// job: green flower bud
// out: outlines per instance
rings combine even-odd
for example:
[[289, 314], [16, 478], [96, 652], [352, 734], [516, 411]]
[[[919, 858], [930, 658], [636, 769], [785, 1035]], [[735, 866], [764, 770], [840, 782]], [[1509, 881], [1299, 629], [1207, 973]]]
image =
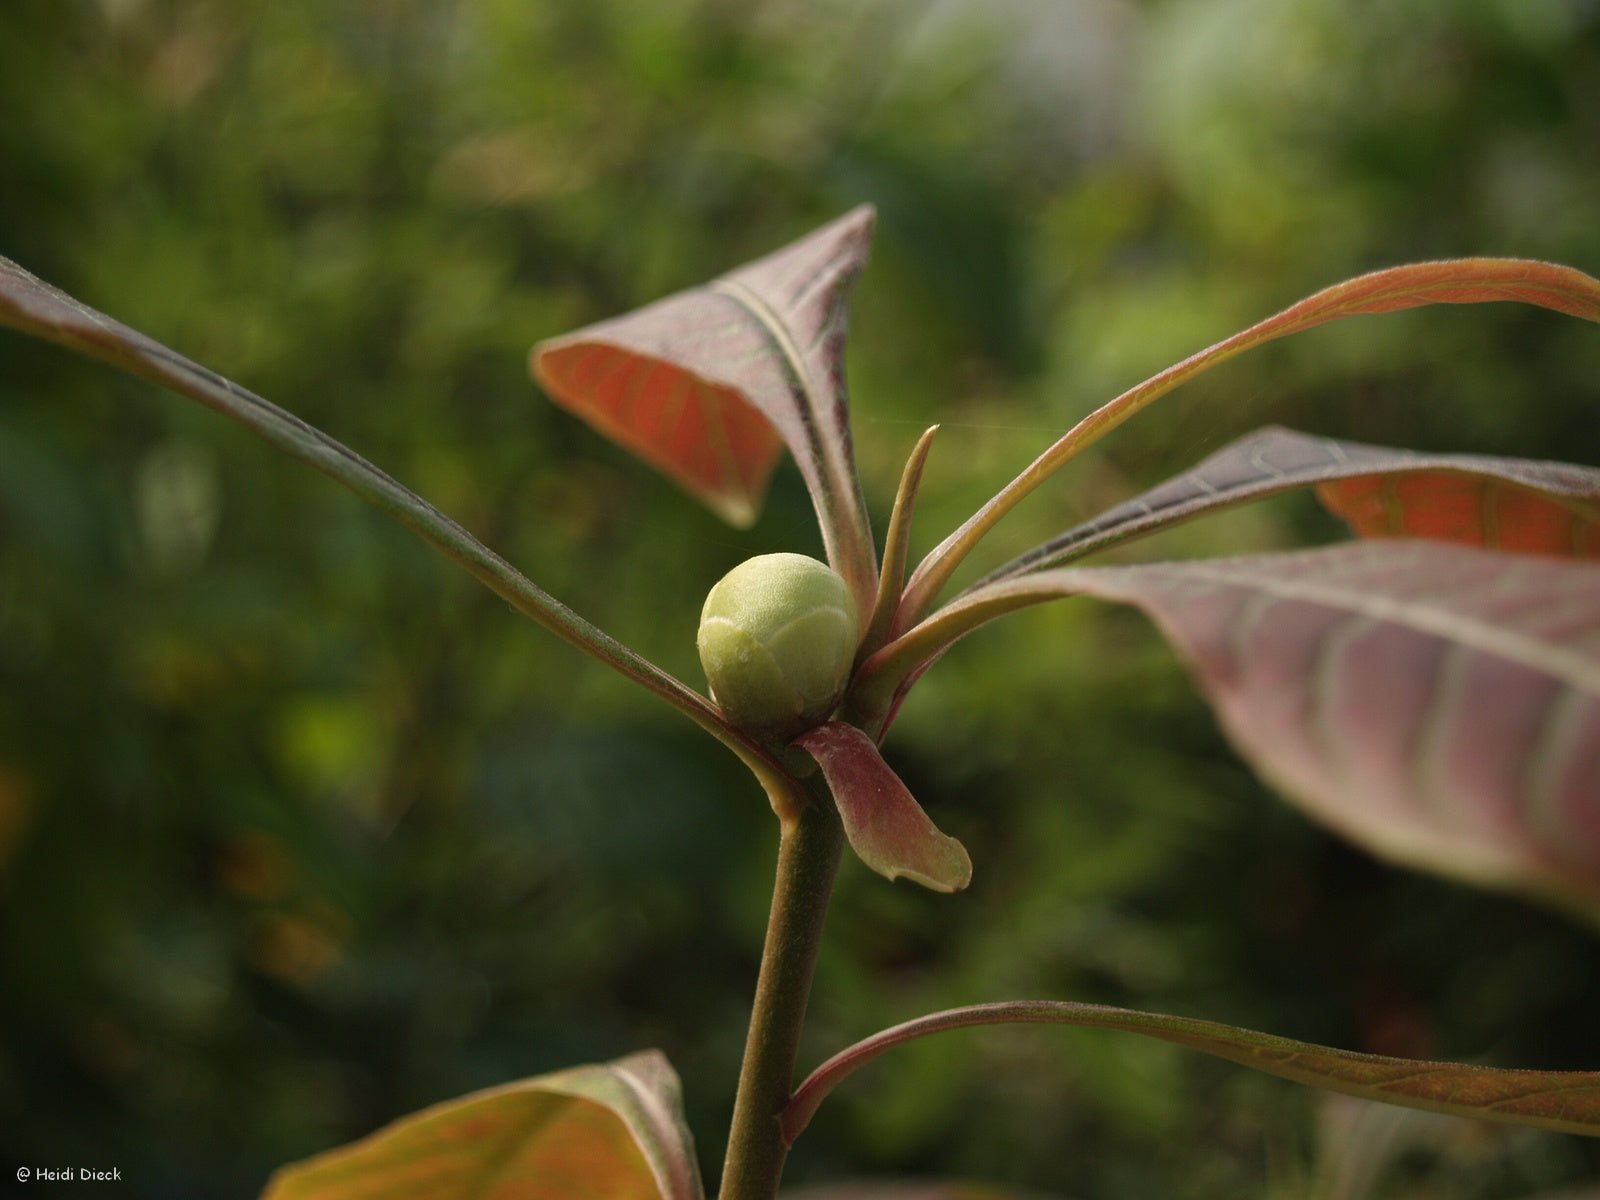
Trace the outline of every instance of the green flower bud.
[[843, 579], [822, 563], [800, 554], [780, 553], [755, 557], [737, 566], [712, 588], [704, 604], [696, 645], [714, 699], [735, 723], [746, 729], [787, 736], [820, 722], [836, 708], [848, 679], [859, 638], [857, 607]]

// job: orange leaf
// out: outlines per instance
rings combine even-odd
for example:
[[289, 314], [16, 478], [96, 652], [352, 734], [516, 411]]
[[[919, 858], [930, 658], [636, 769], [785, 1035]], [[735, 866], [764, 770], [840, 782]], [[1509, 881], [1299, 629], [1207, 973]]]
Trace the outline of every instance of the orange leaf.
[[1316, 490], [1319, 498], [1329, 510], [1349, 523], [1360, 537], [1411, 537], [1458, 542], [1509, 551], [1571, 557], [1600, 558], [1600, 505], [1562, 500], [1536, 490], [1488, 478], [1449, 471], [1425, 471], [1406, 474], [1376, 475], [1325, 483]]
[[753, 523], [783, 447], [771, 423], [733, 389], [715, 384], [669, 364], [637, 356], [613, 345], [583, 342], [554, 346], [536, 354], [533, 371], [556, 403], [580, 417], [602, 434], [652, 464], [734, 526], [744, 528]]

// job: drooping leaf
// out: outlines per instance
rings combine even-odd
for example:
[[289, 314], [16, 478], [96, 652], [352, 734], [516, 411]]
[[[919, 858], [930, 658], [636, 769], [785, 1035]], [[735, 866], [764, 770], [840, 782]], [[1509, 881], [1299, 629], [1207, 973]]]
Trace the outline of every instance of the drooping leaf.
[[785, 1138], [792, 1146], [828, 1093], [856, 1070], [896, 1046], [943, 1031], [982, 1025], [1013, 1024], [1052, 1024], [1120, 1030], [1187, 1047], [1299, 1083], [1381, 1102], [1454, 1115], [1600, 1137], [1600, 1072], [1521, 1070], [1387, 1057], [1340, 1050], [1204, 1020], [1065, 1001], [1020, 1001], [979, 1005], [930, 1014], [880, 1032], [831, 1057], [802, 1083], [780, 1116]]
[[1600, 557], [1600, 470], [1568, 464], [1466, 454], [1427, 454], [1318, 437], [1270, 426], [1238, 439], [1184, 472], [1029, 551], [988, 575], [971, 589], [1036, 570], [1062, 565], [1104, 548], [1229, 506], [1312, 485], [1326, 504], [1364, 536], [1405, 536], [1448, 540], [1508, 550], [1578, 557]]
[[871, 611], [876, 579], [872, 537], [854, 465], [843, 360], [847, 294], [865, 262], [875, 213], [863, 205], [806, 237], [711, 283], [535, 346], [530, 368], [554, 400], [660, 469], [736, 525], [750, 524], [757, 513], [782, 440], [797, 460], [816, 508], [829, 563], [850, 584], [862, 614]]
[[326, 474], [436, 547], [508, 604], [572, 646], [602, 662], [670, 704], [733, 751], [752, 770], [780, 814], [805, 805], [794, 781], [761, 745], [724, 719], [719, 710], [701, 695], [605, 633], [547, 593], [448, 516], [326, 433], [239, 385], [45, 283], [9, 259], [0, 257], [0, 325], [59, 345], [185, 396], [247, 427], [276, 448]]
[[1060, 596], [1089, 595], [1135, 604], [1178, 646], [1239, 751], [1267, 778], [1320, 820], [1368, 849], [1396, 860], [1488, 885], [1522, 890], [1594, 911], [1600, 908], [1600, 565], [1418, 541], [1379, 541], [1294, 553], [1108, 568], [1064, 568], [1021, 576], [976, 589], [864, 663], [860, 678], [887, 688], [972, 628], [1005, 612]]
[[404, 1117], [356, 1143], [279, 1170], [269, 1182], [262, 1200], [352, 1200], [393, 1196], [421, 1200], [704, 1200], [692, 1141], [681, 1115], [680, 1087], [675, 1073], [660, 1052], [648, 1051], [602, 1065], [582, 1067], [483, 1091]]
[[884, 762], [875, 743], [860, 730], [843, 722], [828, 722], [801, 735], [794, 741], [817, 761], [833, 795], [850, 845], [867, 866], [891, 880], [904, 876], [930, 889], [948, 893], [966, 888], [971, 878], [971, 861], [961, 842], [940, 832], [892, 769]]
[[1407, 265], [1374, 272], [1326, 288], [1264, 320], [1201, 351], [1133, 387], [1081, 420], [924, 558], [909, 582], [896, 629], [906, 630], [928, 612], [934, 598], [979, 540], [1008, 512], [1077, 453], [1158, 398], [1214, 366], [1258, 345], [1340, 318], [1397, 311], [1427, 305], [1512, 301], [1539, 306], [1600, 323], [1600, 281], [1573, 268], [1531, 260], [1475, 258]]

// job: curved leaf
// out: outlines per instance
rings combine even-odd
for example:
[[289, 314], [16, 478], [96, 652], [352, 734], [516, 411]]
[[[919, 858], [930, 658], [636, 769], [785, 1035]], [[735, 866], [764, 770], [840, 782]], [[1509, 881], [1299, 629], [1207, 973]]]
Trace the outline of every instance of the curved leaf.
[[1278, 427], [1265, 427], [1229, 444], [1192, 468], [1015, 558], [968, 589], [1072, 561], [1104, 548], [1226, 507], [1313, 485], [1324, 503], [1364, 536], [1424, 537], [1514, 551], [1600, 558], [1600, 470], [1570, 464], [1467, 454], [1428, 454], [1318, 437]]
[[892, 769], [885, 763], [872, 739], [852, 725], [834, 720], [803, 733], [794, 741], [817, 761], [833, 796], [849, 843], [865, 865], [892, 881], [902, 876], [931, 889], [948, 893], [964, 889], [971, 881], [971, 861], [961, 842], [940, 832]]
[[865, 204], [804, 238], [703, 287], [675, 294], [628, 314], [538, 344], [531, 354], [530, 369], [556, 402], [653, 464], [737, 526], [754, 521], [782, 440], [796, 458], [815, 505], [830, 565], [850, 584], [861, 614], [870, 614], [877, 580], [872, 536], [854, 465], [843, 357], [848, 290], [866, 261], [875, 211]]
[[1193, 355], [1138, 384], [1084, 418], [925, 557], [907, 587], [897, 628], [903, 631], [922, 617], [951, 575], [981, 538], [1012, 508], [1076, 454], [1159, 397], [1223, 361], [1266, 342], [1345, 317], [1389, 312], [1427, 305], [1512, 301], [1536, 305], [1600, 323], [1600, 281], [1570, 267], [1522, 259], [1473, 258], [1407, 265], [1373, 272], [1323, 289], [1272, 316]]
[[10, 260], [0, 256], [0, 327], [8, 327], [101, 361], [195, 401], [246, 426], [276, 448], [326, 474], [439, 549], [508, 604], [572, 646], [602, 662], [670, 704], [733, 751], [756, 775], [780, 815], [802, 808], [807, 801], [792, 778], [762, 746], [729, 722], [706, 698], [604, 632], [547, 593], [449, 517], [341, 443], [287, 411], [49, 285]]
[[1042, 1023], [1120, 1030], [1187, 1047], [1299, 1083], [1400, 1106], [1591, 1136], [1600, 1136], [1600, 1071], [1580, 1072], [1521, 1070], [1387, 1057], [1340, 1050], [1204, 1020], [1065, 1001], [1020, 1001], [979, 1005], [935, 1013], [887, 1029], [831, 1057], [801, 1084], [780, 1116], [785, 1139], [792, 1145], [829, 1092], [857, 1069], [896, 1046], [943, 1031], [981, 1025]]
[[402, 1195], [411, 1200], [456, 1200], [469, 1196], [489, 1200], [700, 1200], [704, 1195], [689, 1133], [682, 1120], [679, 1081], [663, 1055], [651, 1050], [604, 1065], [581, 1067], [480, 1092], [406, 1116], [356, 1143], [279, 1170], [269, 1182], [262, 1200], [351, 1200]]
[[1415, 541], [1384, 541], [1235, 559], [1052, 570], [988, 585], [953, 603], [863, 665], [867, 685], [886, 689], [987, 619], [1046, 599], [1083, 594], [1135, 604], [1178, 646], [1237, 748], [1255, 767], [1314, 816], [1368, 849], [1402, 862], [1595, 910], [1600, 903], [1600, 565]]

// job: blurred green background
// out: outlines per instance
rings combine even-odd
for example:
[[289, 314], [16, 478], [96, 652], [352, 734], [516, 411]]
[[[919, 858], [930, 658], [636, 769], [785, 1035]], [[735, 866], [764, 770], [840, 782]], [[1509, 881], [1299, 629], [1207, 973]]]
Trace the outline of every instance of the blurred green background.
[[[820, 546], [797, 473], [785, 466], [761, 524], [737, 534], [543, 400], [523, 373], [529, 343], [723, 272], [868, 199], [880, 208], [878, 243], [853, 305], [851, 361], [858, 453], [880, 535], [900, 463], [925, 424], [942, 421], [917, 522], [924, 550], [1081, 414], [1143, 376], [1328, 282], [1394, 261], [1477, 253], [1545, 257], [1600, 271], [1600, 4], [1564, 0], [870, 0], [8, 0], [0, 10], [0, 253], [305, 416], [424, 493], [588, 617], [697, 686], [692, 636], [705, 588], [745, 556]], [[121, 1167], [121, 1197], [249, 1197], [274, 1165], [347, 1140], [406, 1110], [499, 1081], [659, 1045], [680, 1069], [707, 1174], [716, 1177], [764, 916], [775, 831], [760, 794], [712, 740], [516, 616], [386, 519], [208, 412], [55, 350], [0, 336], [0, 1162]], [[1600, 942], [1564, 917], [1382, 866], [1308, 825], [1240, 766], [1169, 654], [1137, 616], [1084, 602], [1017, 616], [967, 641], [923, 681], [887, 746], [890, 761], [977, 864], [971, 892], [943, 898], [843, 868], [803, 1060], [930, 1007], [1030, 995], [1097, 1000], [1203, 1016], [1355, 1048], [1547, 1067], [1600, 1066]], [[795, 1150], [789, 1177], [952, 1175], [1094, 1200], [1312, 1195], [1509, 1198], [1600, 1180], [1598, 1148], [1582, 1139], [1332, 1110], [1312, 1092], [1116, 1034], [1027, 1030], [958, 1033], [901, 1051], [842, 1089]], [[1367, 441], [1600, 462], [1600, 333], [1550, 313], [1490, 305], [1347, 323], [1254, 353], [1161, 402], [1013, 515], [974, 566], [985, 569], [1266, 421]], [[1126, 554], [1241, 552], [1339, 536], [1304, 497], [1201, 524]]]

